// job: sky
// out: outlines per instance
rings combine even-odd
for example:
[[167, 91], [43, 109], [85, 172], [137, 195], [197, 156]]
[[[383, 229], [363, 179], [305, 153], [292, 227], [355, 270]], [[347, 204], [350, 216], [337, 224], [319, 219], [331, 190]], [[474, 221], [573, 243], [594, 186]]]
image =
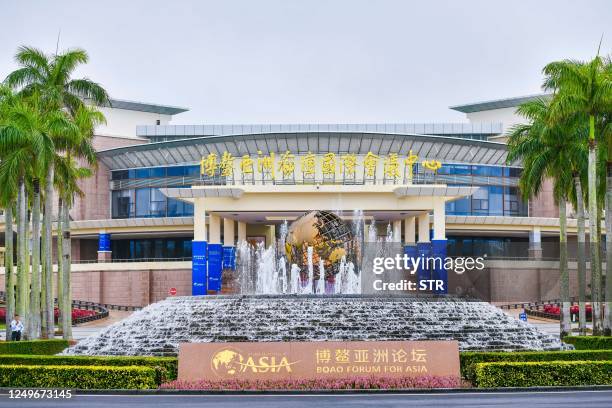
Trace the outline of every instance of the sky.
[[29, 1], [0, 0], [0, 78], [16, 68], [13, 57], [19, 45], [31, 45], [53, 54], [59, 38], [59, 50], [77, 47], [87, 50], [91, 61], [75, 73], [100, 82], [114, 98], [185, 107], [191, 110], [175, 117], [173, 124], [440, 122], [466, 121], [464, 115], [447, 108], [452, 105], [540, 93], [541, 71], [546, 62], [568, 58], [587, 60], [594, 55], [603, 34], [602, 53], [612, 53], [612, 2], [608, 0], [504, 0], [420, 0], [217, 0]]

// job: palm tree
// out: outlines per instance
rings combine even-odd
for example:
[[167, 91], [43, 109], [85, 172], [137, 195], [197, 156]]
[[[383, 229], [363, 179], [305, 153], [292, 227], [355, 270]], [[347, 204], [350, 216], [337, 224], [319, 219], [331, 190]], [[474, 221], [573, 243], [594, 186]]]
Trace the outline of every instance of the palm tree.
[[[79, 180], [89, 177], [93, 174], [90, 168], [95, 166], [97, 157], [93, 145], [94, 130], [96, 126], [105, 122], [104, 115], [94, 108], [83, 105], [74, 112], [73, 120], [78, 129], [78, 141], [65, 151], [65, 155], [56, 158], [57, 167], [56, 182], [56, 187], [59, 193], [58, 238], [61, 232], [62, 237], [58, 241], [58, 259], [62, 258], [58, 263], [58, 293], [62, 292], [62, 299], [59, 303], [62, 326], [63, 338], [71, 339], [71, 299], [70, 295], [71, 279], [71, 247], [69, 214], [75, 197], [84, 195], [78, 184]], [[84, 163], [89, 167], [81, 167], [75, 158]]]
[[[589, 151], [588, 158], [588, 193], [589, 225], [591, 249], [591, 260], [593, 315], [593, 334], [599, 334], [602, 330], [600, 315], [601, 287], [601, 264], [599, 250], [599, 241], [597, 221], [598, 208], [597, 193], [597, 157], [596, 122], [609, 113], [612, 102], [612, 81], [603, 58], [598, 55], [589, 62], [570, 60], [559, 61], [548, 64], [543, 71], [546, 76], [544, 83], [544, 89], [555, 91], [551, 104], [551, 119], [556, 122], [576, 120], [589, 125], [588, 144]], [[612, 265], [607, 265], [608, 271], [611, 275]], [[606, 214], [606, 218], [612, 216], [612, 214]], [[607, 188], [612, 189], [612, 185]]]
[[[10, 322], [13, 320], [15, 312], [15, 294], [16, 276], [13, 268], [14, 264], [13, 251], [13, 207], [16, 202], [16, 184], [14, 181], [9, 185], [4, 185], [0, 186], [0, 206], [5, 209], [4, 213], [5, 219], [5, 257], [4, 261], [5, 271], [5, 289], [6, 299], [5, 327], [6, 329], [5, 336], [6, 340], [11, 338], [11, 329]], [[0, 85], [0, 129], [7, 123], [9, 110], [14, 102], [15, 98], [10, 89], [4, 86]]]
[[574, 179], [574, 197], [573, 204], [576, 209], [577, 223], [577, 269], [579, 316], [579, 331], [580, 335], [586, 335], [586, 275], [586, 243], [585, 222], [584, 199], [583, 191], [582, 187], [583, 183], [581, 175], [586, 173], [586, 171], [574, 171], [573, 177]]
[[[73, 135], [76, 131], [74, 126], [62, 111], [51, 111], [41, 112], [38, 98], [36, 93], [15, 104], [9, 112], [8, 117], [8, 124], [2, 130], [0, 134], [0, 156], [4, 158], [0, 166], [0, 182], [3, 178], [23, 180], [27, 170], [32, 181], [32, 198], [31, 202], [32, 220], [32, 244], [30, 306], [27, 320], [28, 326], [28, 335], [31, 340], [39, 337], [41, 333], [41, 280], [40, 257], [40, 218], [41, 214], [40, 191], [40, 179], [55, 153], [53, 138], [66, 135]], [[28, 245], [24, 245], [22, 250], [26, 249]]]
[[520, 191], [524, 198], [528, 199], [535, 196], [540, 192], [543, 181], [547, 178], [552, 178], [554, 182], [554, 196], [559, 208], [560, 239], [560, 291], [562, 302], [560, 322], [561, 337], [571, 333], [569, 291], [569, 283], [567, 245], [567, 224], [566, 207], [568, 197], [574, 182], [574, 175], [582, 159], [580, 146], [573, 135], [575, 130], [569, 125], [559, 126], [549, 126], [550, 102], [543, 97], [523, 104], [518, 108], [517, 112], [529, 120], [529, 124], [520, 124], [511, 128], [508, 141], [509, 149], [507, 160], [510, 164], [520, 159], [523, 163], [523, 170], [519, 183]]
[[[105, 106], [110, 104], [107, 92], [98, 84], [86, 78], [73, 80], [72, 76], [77, 67], [88, 62], [88, 55], [83, 49], [76, 49], [49, 56], [35, 48], [22, 46], [18, 50], [15, 59], [21, 67], [7, 76], [5, 81], [9, 86], [19, 89], [20, 93], [25, 96], [36, 94], [40, 95], [43, 105], [49, 111], [61, 109], [73, 116], [86, 100], [91, 100], [94, 104]], [[45, 276], [45, 286], [50, 289], [46, 291], [45, 307], [47, 311], [46, 318], [49, 337], [54, 335], [53, 321], [52, 262], [52, 231], [51, 226], [52, 218], [53, 186], [55, 161], [53, 157], [47, 164], [44, 185], [45, 209], [43, 235], [43, 242], [50, 243], [44, 246], [44, 258], [43, 271], [49, 271]], [[54, 141], [57, 152], [67, 151], [75, 141], [60, 135]]]

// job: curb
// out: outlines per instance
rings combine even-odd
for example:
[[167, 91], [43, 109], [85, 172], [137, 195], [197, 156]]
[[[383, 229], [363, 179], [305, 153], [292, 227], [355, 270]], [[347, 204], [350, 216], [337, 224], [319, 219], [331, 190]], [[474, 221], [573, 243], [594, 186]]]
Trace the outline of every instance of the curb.
[[[612, 385], [589, 385], [587, 386], [515, 387], [501, 388], [446, 388], [424, 389], [378, 389], [316, 390], [232, 390], [177, 390], [167, 389], [133, 390], [71, 389], [74, 395], [182, 395], [281, 395], [331, 395], [336, 394], [340, 395], [379, 394], [383, 395], [402, 394], [439, 394], [492, 393], [545, 392], [588, 391], [612, 391]], [[14, 388], [0, 387], [0, 395], [8, 395], [9, 391], [22, 388]], [[45, 388], [34, 388], [40, 390]]]

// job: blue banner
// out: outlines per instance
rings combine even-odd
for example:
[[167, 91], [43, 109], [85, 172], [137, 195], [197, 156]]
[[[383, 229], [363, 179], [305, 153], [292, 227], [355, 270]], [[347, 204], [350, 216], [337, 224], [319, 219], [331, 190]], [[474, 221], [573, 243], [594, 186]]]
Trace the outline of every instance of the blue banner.
[[208, 277], [207, 281], [208, 285], [208, 290], [221, 291], [221, 280], [223, 260], [223, 250], [221, 244], [208, 244]]
[[447, 271], [444, 266], [444, 261], [446, 257], [447, 253], [447, 240], [445, 239], [443, 240], [432, 240], [432, 256], [437, 258], [441, 258], [443, 262], [435, 262], [435, 267], [432, 273], [432, 279], [439, 280], [443, 280], [443, 289], [435, 291], [435, 293], [442, 294], [448, 294], [448, 278]]
[[203, 295], [207, 294], [206, 280], [207, 274], [207, 242], [203, 241], [193, 241], [192, 248], [192, 295]]
[[431, 276], [431, 271], [428, 270], [427, 259], [431, 254], [432, 245], [431, 242], [417, 242], [417, 254], [422, 260], [420, 266], [417, 271], [417, 280], [419, 281], [432, 279]]
[[111, 250], [111, 234], [105, 233], [99, 233], [99, 246], [98, 251], [110, 252]]
[[236, 266], [236, 254], [235, 247], [231, 246], [223, 246], [223, 269], [226, 269], [235, 270]]

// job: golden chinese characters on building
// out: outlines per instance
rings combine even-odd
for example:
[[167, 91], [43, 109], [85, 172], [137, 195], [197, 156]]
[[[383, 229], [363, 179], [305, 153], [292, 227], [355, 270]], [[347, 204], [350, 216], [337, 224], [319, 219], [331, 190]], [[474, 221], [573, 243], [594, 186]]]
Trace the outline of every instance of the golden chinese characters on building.
[[420, 165], [420, 171], [424, 173], [428, 172], [435, 175], [442, 166], [441, 162], [436, 160], [422, 160], [410, 150], [405, 156], [398, 153], [390, 153], [384, 156], [369, 152], [364, 155], [348, 154], [338, 155], [332, 152], [316, 155], [310, 152], [303, 155], [296, 155], [289, 151], [279, 154], [258, 152], [257, 157], [252, 157], [248, 154], [236, 159], [228, 152], [218, 155], [212, 152], [202, 158], [200, 164], [200, 174], [202, 178], [211, 179], [217, 177], [228, 182], [238, 181], [249, 182], [261, 181], [286, 182], [294, 182], [299, 179], [305, 182], [319, 180], [326, 182], [356, 181], [358, 177], [362, 177], [363, 181], [373, 181], [380, 180], [393, 183], [412, 183], [415, 179], [417, 172], [416, 166]]

